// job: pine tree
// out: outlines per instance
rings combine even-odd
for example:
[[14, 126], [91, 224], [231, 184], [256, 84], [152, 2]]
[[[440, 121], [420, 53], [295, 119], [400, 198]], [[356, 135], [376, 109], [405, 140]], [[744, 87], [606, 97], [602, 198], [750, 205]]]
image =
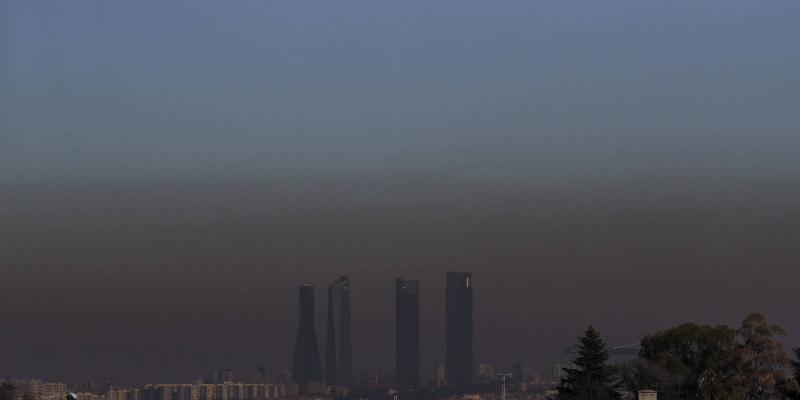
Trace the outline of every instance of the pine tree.
[[616, 400], [620, 398], [616, 390], [619, 384], [615, 376], [614, 368], [607, 363], [609, 356], [606, 345], [600, 337], [598, 331], [591, 325], [580, 338], [577, 346], [578, 354], [574, 362], [577, 367], [565, 369], [567, 375], [561, 381], [557, 388], [558, 392], [557, 400]]

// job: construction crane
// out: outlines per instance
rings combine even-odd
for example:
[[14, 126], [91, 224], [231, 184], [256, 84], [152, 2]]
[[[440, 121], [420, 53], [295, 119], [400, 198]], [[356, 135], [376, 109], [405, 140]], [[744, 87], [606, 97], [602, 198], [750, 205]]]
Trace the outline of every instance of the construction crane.
[[[628, 356], [636, 356], [639, 354], [641, 347], [640, 342], [631, 344], [613, 347], [609, 349], [609, 354], [615, 355]], [[578, 348], [575, 346], [569, 346], [565, 351], [565, 353], [572, 354], [578, 353]]]

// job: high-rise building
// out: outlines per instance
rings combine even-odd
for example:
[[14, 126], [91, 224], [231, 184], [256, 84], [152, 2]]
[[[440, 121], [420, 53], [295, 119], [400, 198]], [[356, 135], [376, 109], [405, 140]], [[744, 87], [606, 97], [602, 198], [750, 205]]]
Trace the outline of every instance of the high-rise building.
[[67, 393], [67, 385], [63, 383], [44, 382], [38, 379], [33, 379], [29, 380], [12, 380], [9, 382], [17, 388], [19, 398], [31, 398], [35, 400], [61, 400], [65, 398]]
[[396, 282], [396, 324], [395, 329], [396, 349], [396, 383], [398, 387], [417, 387], [419, 380], [419, 359], [420, 355], [419, 344], [419, 281], [413, 280], [405, 280], [398, 278]]
[[434, 367], [435, 372], [434, 383], [435, 387], [442, 387], [446, 385], [446, 365], [443, 363], [437, 363]]
[[265, 373], [264, 369], [260, 366], [250, 371], [250, 375], [248, 381], [248, 383], [257, 384], [264, 383]]
[[129, 391], [128, 389], [110, 389], [106, 394], [106, 399], [109, 400], [126, 400], [128, 399]]
[[472, 277], [470, 272], [448, 272], [446, 290], [446, 378], [448, 384], [453, 385], [471, 384], [473, 380], [473, 296]]
[[84, 392], [80, 392], [76, 394], [78, 400], [100, 400], [101, 396], [95, 393]]
[[353, 375], [352, 366], [350, 310], [350, 282], [347, 276], [341, 276], [329, 285], [328, 292], [328, 303], [326, 353], [326, 378], [327, 384], [333, 386], [350, 384]]
[[214, 372], [212, 378], [212, 382], [216, 384], [221, 384], [234, 381], [234, 371], [231, 369], [220, 369], [215, 371]]
[[482, 363], [478, 365], [478, 382], [486, 384], [491, 383], [495, 381], [495, 369], [493, 365], [486, 363]]
[[318, 345], [314, 323], [314, 286], [307, 284], [299, 287], [299, 323], [294, 350], [292, 380], [297, 383], [300, 388], [306, 387], [309, 382], [318, 382], [322, 380], [321, 369]]
[[369, 371], [363, 371], [355, 373], [354, 387], [363, 388], [369, 388], [373, 389], [378, 388], [387, 388], [394, 384], [396, 380], [395, 375], [389, 372], [378, 370], [373, 370]]
[[532, 363], [514, 363], [513, 378], [518, 382], [527, 382], [538, 383], [540, 379], [539, 374]]

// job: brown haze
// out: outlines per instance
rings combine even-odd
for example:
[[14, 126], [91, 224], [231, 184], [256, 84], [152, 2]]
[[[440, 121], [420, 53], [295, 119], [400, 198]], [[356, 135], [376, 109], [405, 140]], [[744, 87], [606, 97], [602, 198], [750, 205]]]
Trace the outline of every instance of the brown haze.
[[762, 311], [790, 332], [789, 342], [796, 345], [800, 327], [796, 311], [800, 187], [782, 179], [639, 178], [551, 182], [484, 180], [444, 177], [363, 177], [359, 178], [300, 179], [179, 180], [110, 182], [97, 180], [10, 185], [1, 200], [0, 310], [2, 314], [0, 376], [38, 376], [55, 379], [80, 379], [114, 375], [123, 383], [182, 380], [206, 376], [215, 368], [289, 367], [296, 324], [296, 286], [308, 282], [317, 284], [317, 334], [324, 331], [324, 287], [342, 273], [352, 277], [355, 369], [390, 368], [393, 364], [393, 278], [421, 279], [423, 374], [428, 378], [432, 364], [443, 358], [443, 287], [445, 270], [472, 270], [476, 289], [476, 359], [507, 366], [516, 361], [532, 361], [542, 368], [567, 359], [562, 351], [587, 324], [596, 324], [612, 345], [633, 343], [649, 332], [685, 321], [736, 324], [750, 311]]

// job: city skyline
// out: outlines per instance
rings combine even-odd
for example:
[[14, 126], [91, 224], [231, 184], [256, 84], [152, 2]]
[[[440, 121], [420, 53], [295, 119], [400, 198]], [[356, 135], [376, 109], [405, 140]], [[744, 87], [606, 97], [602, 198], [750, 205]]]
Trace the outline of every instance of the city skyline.
[[[384, 382], [396, 368], [396, 277], [419, 282], [419, 374], [427, 381], [447, 356], [447, 271], [471, 271], [474, 284], [470, 362], [511, 370], [517, 362], [548, 372], [573, 358], [563, 352], [588, 325], [596, 326], [610, 346], [631, 344], [656, 331], [688, 322], [736, 327], [750, 312], [763, 312], [786, 329], [785, 348], [800, 347], [800, 319], [796, 318], [800, 227], [800, 114], [798, 110], [800, 3], [795, 0], [706, 2], [560, 1], [485, 2], [476, 0], [291, 2], [194, 0], [111, 2], [100, 0], [0, 0], [0, 317], [0, 375], [79, 381], [113, 375], [126, 384], [197, 379], [219, 369], [292, 369], [298, 337], [298, 284], [313, 283], [318, 291], [305, 305], [313, 309], [297, 360], [317, 380], [329, 361]], [[329, 285], [345, 274], [350, 281], [349, 329], [345, 329], [344, 302], [328, 302]], [[332, 334], [334, 356], [328, 357], [328, 326]], [[351, 338], [350, 358], [345, 356], [346, 330]]]

